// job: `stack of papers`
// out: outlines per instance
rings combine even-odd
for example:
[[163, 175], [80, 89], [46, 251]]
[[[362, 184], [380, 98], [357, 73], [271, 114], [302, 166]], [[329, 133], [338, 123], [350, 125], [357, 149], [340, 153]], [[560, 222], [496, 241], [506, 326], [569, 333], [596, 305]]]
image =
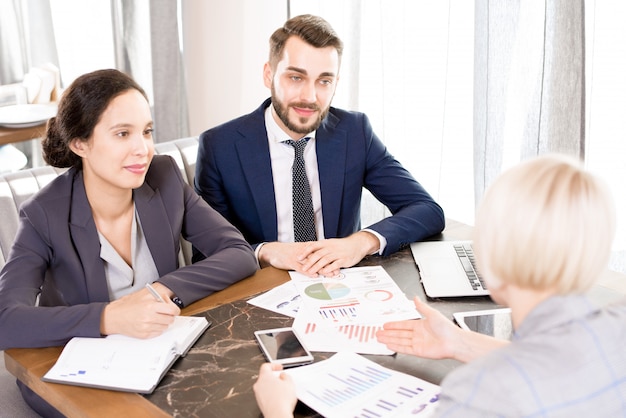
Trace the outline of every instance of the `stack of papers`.
[[382, 266], [343, 268], [337, 276], [311, 278], [291, 270], [291, 281], [249, 301], [253, 305], [294, 317], [293, 327], [310, 351], [334, 352], [345, 351], [366, 354], [394, 354], [387, 347], [377, 341], [375, 334], [386, 322], [420, 318], [413, 304], [403, 293]]

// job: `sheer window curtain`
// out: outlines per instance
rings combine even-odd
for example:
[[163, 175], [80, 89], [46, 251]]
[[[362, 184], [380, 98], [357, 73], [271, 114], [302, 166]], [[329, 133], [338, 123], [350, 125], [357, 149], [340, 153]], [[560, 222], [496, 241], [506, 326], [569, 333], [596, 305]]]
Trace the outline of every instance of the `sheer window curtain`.
[[[390, 2], [381, 0], [374, 1], [290, 0], [291, 16], [306, 13], [318, 14], [328, 20], [345, 42], [345, 46], [338, 90], [332, 105], [367, 113], [375, 131], [391, 152], [414, 176], [444, 208], [447, 217], [473, 224], [474, 198], [472, 146], [473, 65], [474, 6], [472, 2], [457, 0], [431, 2], [410, 0]], [[366, 193], [362, 206], [362, 224], [367, 225], [388, 214], [386, 209]]]
[[589, 168], [602, 175], [613, 192], [617, 211], [618, 227], [610, 267], [614, 270], [626, 273], [626, 193], [624, 193], [624, 179], [626, 179], [626, 118], [626, 50], [623, 46], [626, 41], [626, 2], [619, 0], [585, 0], [586, 93], [587, 101], [586, 112], [586, 163]]
[[189, 128], [187, 101], [182, 56], [182, 46], [179, 34], [180, 11], [179, 1], [163, 0], [153, 0], [149, 2], [142, 0], [110, 0], [112, 31], [116, 67], [134, 77], [146, 91], [152, 104], [155, 123], [155, 142], [162, 142], [188, 136]]
[[184, 76], [182, 53], [182, 45], [179, 28], [180, 16], [179, 2], [168, 0], [111, 0], [112, 16], [117, 68], [129, 73], [143, 86], [150, 86], [148, 93], [153, 104], [153, 116], [155, 120], [155, 139], [160, 142], [189, 136], [189, 126], [186, 87]]
[[[613, 192], [618, 212], [618, 227], [610, 268], [626, 273], [626, 196], [623, 192], [623, 180], [626, 176], [626, 77], [626, 49], [617, 47], [626, 39], [626, 3], [616, 0], [549, 0], [541, 1], [455, 0], [431, 2], [409, 0], [390, 2], [368, 1], [290, 0], [291, 16], [303, 13], [319, 14], [331, 22], [346, 44], [340, 82], [334, 105], [368, 113], [377, 133], [395, 155], [443, 206], [449, 218], [472, 224], [474, 211], [485, 190], [502, 171], [520, 161], [547, 152], [565, 153], [584, 159], [587, 166], [606, 180]], [[364, 199], [362, 216], [365, 225], [388, 213], [372, 197]]]
[[32, 66], [36, 66], [49, 62], [58, 66], [58, 59], [51, 15], [50, 4], [48, 0], [5, 0], [0, 2], [0, 84], [9, 84], [21, 82], [24, 76]]
[[585, 142], [584, 35], [583, 0], [547, 0], [543, 2], [482, 0], [476, 0], [475, 87], [474, 126], [475, 195], [477, 203], [487, 187], [501, 171], [522, 160], [541, 154], [551, 152], [563, 153], [584, 159]]
[[115, 67], [134, 77], [149, 95], [155, 121], [155, 141], [161, 142], [189, 135], [186, 94], [179, 29], [179, 2], [168, 0], [95, 0], [88, 2], [80, 0], [2, 0], [0, 4], [0, 84], [20, 82], [31, 67], [51, 62], [60, 68], [63, 88], [81, 74], [98, 69]]

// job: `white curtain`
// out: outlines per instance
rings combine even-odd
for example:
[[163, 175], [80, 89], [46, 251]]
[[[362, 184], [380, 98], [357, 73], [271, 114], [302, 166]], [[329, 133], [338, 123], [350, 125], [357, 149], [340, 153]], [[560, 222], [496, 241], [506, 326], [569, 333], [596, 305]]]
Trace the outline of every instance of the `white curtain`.
[[9, 84], [21, 82], [31, 67], [41, 65], [49, 62], [58, 66], [58, 60], [49, 0], [2, 0], [0, 6], [0, 84]]
[[182, 61], [181, 41], [179, 34], [179, 2], [168, 0], [153, 0], [149, 2], [142, 0], [110, 0], [116, 68], [126, 72], [135, 78], [148, 94], [153, 107], [153, 115], [155, 122], [155, 141], [161, 142], [189, 136], [189, 124], [187, 106], [187, 99]]
[[[373, 1], [291, 0], [291, 16], [311, 12], [328, 20], [344, 41], [345, 46], [339, 85], [333, 105], [365, 112], [369, 117], [377, 134], [385, 143], [390, 151], [415, 177], [443, 207], [448, 217], [473, 224], [474, 196], [472, 147], [473, 64], [474, 4], [465, 0], [431, 1]], [[372, 197], [364, 200], [362, 217], [364, 225], [383, 216], [387, 213]]]
[[624, 193], [624, 179], [626, 179], [626, 95], [626, 31], [626, 2], [619, 0], [585, 0], [586, 80], [587, 101], [586, 114], [586, 135], [587, 139], [586, 164], [590, 169], [601, 174], [613, 192], [617, 209], [618, 226], [613, 255], [610, 265], [612, 269], [626, 273], [626, 193]]
[[[291, 16], [306, 13], [318, 14], [329, 20], [346, 44], [340, 82], [334, 105], [367, 112], [375, 129], [389, 148], [442, 205], [448, 217], [472, 224], [475, 204], [479, 202], [485, 189], [501, 171], [522, 160], [545, 152], [560, 152], [584, 158], [586, 165], [604, 178], [612, 190], [617, 205], [618, 227], [610, 268], [626, 273], [626, 196], [623, 185], [626, 173], [626, 48], [621, 47], [626, 40], [626, 3], [620, 0], [555, 0], [533, 1], [516, 0], [380, 1], [291, 0]], [[387, 213], [371, 199], [364, 202], [364, 223], [378, 219]]]
[[557, 152], [584, 158], [585, 91], [584, 86], [584, 17], [582, 0], [555, 0], [535, 1], [511, 0], [504, 2], [496, 0], [476, 0], [476, 11], [474, 139], [476, 201], [479, 201], [485, 190], [501, 171], [521, 160], [548, 152]]
[[81, 0], [1, 0], [0, 8], [0, 84], [20, 83], [31, 67], [51, 63], [60, 68], [63, 88], [81, 74], [103, 68], [117, 68], [131, 75], [148, 93], [153, 109], [155, 121], [155, 140], [159, 142], [189, 136], [185, 83], [178, 23], [179, 2], [168, 0], [92, 0], [88, 2]]

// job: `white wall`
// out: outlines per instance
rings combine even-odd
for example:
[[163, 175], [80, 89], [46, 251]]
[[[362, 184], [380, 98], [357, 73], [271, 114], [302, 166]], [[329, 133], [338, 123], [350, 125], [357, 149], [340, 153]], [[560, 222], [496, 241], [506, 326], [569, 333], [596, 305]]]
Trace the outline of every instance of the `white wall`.
[[268, 56], [268, 40], [273, 31], [282, 25], [287, 17], [286, 0], [182, 0], [182, 17], [184, 61], [187, 81], [190, 127], [190, 135], [198, 135], [205, 130], [236, 117], [250, 112], [258, 107], [262, 101], [270, 95], [269, 90], [263, 85], [262, 70]]

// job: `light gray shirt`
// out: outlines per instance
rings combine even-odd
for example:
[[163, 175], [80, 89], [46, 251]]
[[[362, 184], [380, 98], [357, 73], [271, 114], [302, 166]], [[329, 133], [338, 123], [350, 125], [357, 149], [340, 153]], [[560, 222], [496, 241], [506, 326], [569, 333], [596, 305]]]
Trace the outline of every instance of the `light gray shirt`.
[[586, 296], [554, 296], [542, 302], [527, 316], [513, 336], [512, 343], [453, 371], [442, 382], [442, 390], [436, 416], [446, 417], [626, 417], [626, 299], [603, 309], [597, 308]]
[[147, 283], [151, 283], [158, 279], [159, 275], [151, 253], [146, 242], [138, 215], [135, 209], [131, 229], [131, 252], [132, 266], [129, 266], [108, 241], [99, 231], [98, 234], [101, 246], [100, 256], [103, 261], [110, 299], [115, 300], [120, 298], [125, 295], [132, 293], [144, 287]]

